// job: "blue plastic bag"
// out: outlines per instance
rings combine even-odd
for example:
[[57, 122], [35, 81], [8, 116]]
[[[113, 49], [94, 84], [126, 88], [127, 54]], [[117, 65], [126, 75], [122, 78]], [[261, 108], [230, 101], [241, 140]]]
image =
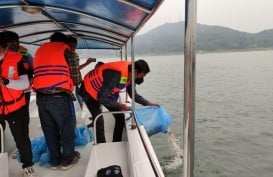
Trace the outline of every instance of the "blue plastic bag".
[[149, 137], [160, 132], [165, 133], [167, 133], [169, 125], [171, 124], [173, 120], [172, 116], [169, 115], [162, 106], [146, 106], [139, 108], [135, 109], [135, 114], [138, 121], [141, 125], [144, 125], [144, 127]]
[[31, 142], [32, 149], [33, 159], [34, 163], [40, 162], [41, 155], [45, 153], [48, 153], [48, 151], [44, 136], [42, 136], [34, 138]]
[[80, 146], [88, 144], [89, 142], [93, 140], [93, 135], [90, 129], [85, 125], [80, 127], [79, 127], [75, 129], [76, 138], [75, 140], [75, 144], [76, 146]]

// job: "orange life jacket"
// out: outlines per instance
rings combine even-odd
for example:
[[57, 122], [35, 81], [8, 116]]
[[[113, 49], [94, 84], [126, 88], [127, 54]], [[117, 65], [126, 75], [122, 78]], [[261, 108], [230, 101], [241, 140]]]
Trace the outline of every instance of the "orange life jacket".
[[108, 70], [108, 69], [120, 72], [121, 75], [119, 83], [115, 87], [112, 91], [110, 96], [113, 96], [128, 85], [128, 65], [132, 64], [131, 63], [127, 61], [119, 61], [115, 62], [112, 62], [104, 64], [93, 70], [92, 70], [85, 75], [84, 79], [84, 83], [85, 89], [93, 98], [97, 100], [97, 95], [102, 86], [104, 78], [103, 77], [103, 71]]
[[[6, 115], [19, 109], [25, 105], [26, 104], [25, 99], [24, 91], [22, 90], [17, 90], [9, 88], [5, 85], [1, 85], [0, 90], [0, 114], [2, 115]], [[19, 61], [22, 59], [22, 55], [16, 52], [11, 51], [7, 51], [3, 60], [1, 67], [1, 77], [5, 78], [6, 79], [18, 80], [19, 79], [18, 70], [17, 66]]]
[[64, 56], [64, 51], [69, 48], [69, 46], [61, 42], [49, 42], [44, 44], [37, 50], [33, 63], [34, 73], [33, 84], [33, 88], [34, 90], [41, 89], [47, 89], [62, 88], [71, 91], [73, 90], [73, 82], [71, 78], [69, 66]]

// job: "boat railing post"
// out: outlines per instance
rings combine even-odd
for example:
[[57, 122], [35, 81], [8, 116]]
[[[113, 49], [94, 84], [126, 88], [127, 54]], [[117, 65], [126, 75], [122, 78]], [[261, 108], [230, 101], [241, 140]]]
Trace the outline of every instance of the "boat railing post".
[[[125, 61], [129, 60], [128, 59], [127, 54], [127, 42], [126, 42], [124, 47], [125, 49]], [[129, 103], [128, 94], [126, 91], [125, 102], [125, 103]]]
[[1, 140], [0, 144], [1, 142], [1, 152], [0, 153], [4, 153], [4, 130], [1, 124], [0, 123], [0, 128]]
[[[135, 78], [134, 80], [135, 76], [135, 65], [134, 60], [135, 62], [134, 49], [134, 34], [132, 34], [131, 39], [131, 69], [132, 73], [131, 71], [132, 76], [130, 77], [132, 77], [131, 81], [132, 87], [132, 104], [131, 102], [132, 107], [131, 109], [134, 113], [135, 107]], [[132, 124], [131, 128], [134, 129], [136, 128], [136, 124], [135, 119], [132, 119]]]
[[196, 61], [195, 54], [196, 30], [196, 26], [197, 16], [196, 18], [197, 10], [197, 0], [185, 0], [185, 26], [184, 49], [184, 128], [184, 147], [183, 160], [184, 158], [183, 167], [183, 177], [194, 177], [194, 140], [195, 118], [195, 65]]
[[1, 123], [0, 126], [1, 140], [0, 144], [1, 142], [0, 159], [0, 176], [3, 177], [9, 177], [9, 165], [8, 154], [5, 149], [5, 144], [4, 144], [5, 142], [4, 129]]

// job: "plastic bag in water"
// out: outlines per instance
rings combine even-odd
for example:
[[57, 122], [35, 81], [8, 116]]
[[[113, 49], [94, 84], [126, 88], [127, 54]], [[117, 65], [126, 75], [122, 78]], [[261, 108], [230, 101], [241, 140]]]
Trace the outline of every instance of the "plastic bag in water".
[[139, 108], [135, 109], [135, 114], [138, 121], [141, 125], [144, 125], [144, 127], [149, 137], [160, 132], [165, 133], [167, 133], [169, 125], [171, 124], [173, 120], [172, 116], [169, 115], [162, 106], [146, 106]]

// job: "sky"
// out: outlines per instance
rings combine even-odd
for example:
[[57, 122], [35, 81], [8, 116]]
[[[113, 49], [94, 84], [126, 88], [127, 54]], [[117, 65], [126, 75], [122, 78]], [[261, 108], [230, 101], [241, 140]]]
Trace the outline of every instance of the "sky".
[[[237, 30], [245, 32], [256, 33], [268, 29], [273, 29], [273, 0], [197, 0], [197, 23], [209, 25], [215, 25], [227, 27]], [[165, 0], [155, 14], [141, 30], [139, 33], [142, 34], [162, 24], [176, 22], [181, 21], [185, 21], [185, 0]]]

